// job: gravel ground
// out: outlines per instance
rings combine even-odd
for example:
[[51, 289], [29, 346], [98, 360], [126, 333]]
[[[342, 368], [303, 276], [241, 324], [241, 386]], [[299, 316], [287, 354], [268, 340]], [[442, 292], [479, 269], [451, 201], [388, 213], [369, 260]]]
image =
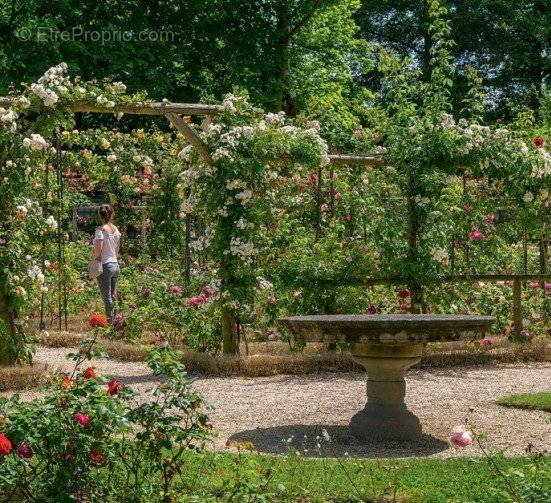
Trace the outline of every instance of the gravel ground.
[[[291, 446], [307, 456], [405, 457], [414, 456], [445, 457], [480, 454], [477, 446], [458, 451], [448, 447], [446, 440], [453, 427], [464, 423], [467, 416], [477, 431], [488, 434], [487, 446], [492, 450], [508, 447], [507, 453], [521, 454], [529, 443], [539, 450], [551, 449], [551, 414], [540, 412], [500, 407], [494, 403], [495, 399], [507, 393], [528, 392], [551, 389], [551, 363], [540, 363], [409, 371], [407, 379], [407, 405], [420, 418], [425, 434], [421, 440], [413, 444], [374, 444], [360, 445], [346, 433], [348, 421], [365, 403], [365, 375], [357, 373], [326, 373], [296, 376], [286, 375], [256, 378], [225, 378], [197, 377], [195, 384], [214, 408], [211, 414], [212, 423], [220, 434], [214, 445], [221, 448], [228, 439], [251, 440], [259, 452], [284, 452], [289, 448], [283, 441], [293, 436]], [[137, 390], [149, 388], [154, 382], [145, 364], [107, 360], [92, 362], [99, 372], [118, 376]], [[68, 348], [42, 348], [37, 352], [36, 361], [48, 363], [51, 368], [69, 369], [71, 364], [63, 358]], [[332, 442], [320, 441], [321, 448], [317, 448], [316, 436], [320, 435], [322, 427], [328, 430]], [[20, 393], [25, 400], [40, 395], [35, 390]]]

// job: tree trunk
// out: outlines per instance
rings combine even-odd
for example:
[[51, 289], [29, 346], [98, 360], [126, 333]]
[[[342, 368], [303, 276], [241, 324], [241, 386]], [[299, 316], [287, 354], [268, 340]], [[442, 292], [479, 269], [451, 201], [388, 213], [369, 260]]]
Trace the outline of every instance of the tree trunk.
[[17, 340], [17, 332], [14, 321], [14, 313], [9, 310], [7, 299], [4, 292], [0, 290], [0, 365], [12, 365], [16, 363], [18, 351], [15, 343]]
[[[417, 240], [419, 232], [419, 221], [415, 199], [416, 192], [414, 174], [411, 170], [408, 179], [408, 259], [410, 263], [418, 260]], [[408, 285], [411, 293], [411, 312], [416, 314], [426, 312], [426, 308], [424, 300], [424, 296], [422, 286], [414, 279], [410, 277]]]
[[236, 328], [236, 321], [232, 312], [224, 306], [221, 311], [222, 332], [223, 342], [223, 354], [228, 355], [239, 355], [239, 339]]
[[276, 79], [276, 102], [280, 110], [284, 110], [287, 115], [293, 116], [297, 113], [295, 100], [292, 92], [290, 88], [290, 52], [291, 40], [290, 35], [291, 29], [289, 7], [286, 1], [280, 3], [277, 14], [278, 54], [278, 65]]

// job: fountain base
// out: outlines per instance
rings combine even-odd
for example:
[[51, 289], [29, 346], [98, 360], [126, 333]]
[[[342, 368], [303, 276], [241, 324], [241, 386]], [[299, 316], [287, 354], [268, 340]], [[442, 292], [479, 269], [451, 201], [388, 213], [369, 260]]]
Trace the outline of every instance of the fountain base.
[[414, 440], [422, 435], [422, 429], [419, 419], [407, 407], [404, 401], [406, 389], [406, 385], [404, 377], [408, 368], [420, 361], [424, 345], [419, 343], [389, 344], [353, 343], [350, 350], [353, 359], [367, 370], [367, 405], [363, 410], [354, 415], [350, 423], [351, 432], [358, 438], [365, 441], [372, 440]]

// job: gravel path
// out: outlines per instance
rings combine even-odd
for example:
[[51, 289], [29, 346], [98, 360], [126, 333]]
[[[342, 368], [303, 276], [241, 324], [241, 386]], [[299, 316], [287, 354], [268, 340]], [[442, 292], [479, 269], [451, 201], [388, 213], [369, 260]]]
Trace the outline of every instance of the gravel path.
[[[347, 424], [351, 416], [365, 405], [365, 376], [358, 373], [326, 373], [296, 376], [286, 375], [257, 378], [220, 378], [198, 377], [194, 383], [214, 408], [211, 414], [212, 422], [220, 433], [215, 445], [222, 447], [229, 438], [237, 440], [251, 440], [259, 452], [284, 452], [289, 448], [283, 441], [293, 436], [291, 446], [304, 455], [382, 457], [434, 456], [443, 457], [478, 454], [478, 448], [472, 447], [459, 451], [449, 448], [445, 441], [453, 427], [464, 423], [467, 416], [478, 432], [486, 432], [490, 449], [510, 447], [507, 452], [514, 454], [521, 454], [529, 443], [539, 450], [551, 449], [551, 414], [540, 412], [500, 407], [494, 403], [495, 399], [507, 393], [551, 390], [551, 363], [540, 363], [429, 370], [414, 370], [408, 373], [406, 400], [409, 408], [418, 415], [423, 425], [425, 436], [416, 444], [386, 445], [359, 445], [347, 434]], [[140, 390], [149, 388], [153, 382], [145, 364], [108, 360], [92, 362], [99, 372], [113, 374]], [[67, 348], [40, 348], [35, 360], [48, 363], [51, 367], [70, 368], [71, 363], [64, 360]], [[321, 450], [316, 445], [322, 428], [326, 428], [332, 439], [329, 443], [321, 441]], [[25, 400], [40, 395], [35, 390], [20, 393]]]

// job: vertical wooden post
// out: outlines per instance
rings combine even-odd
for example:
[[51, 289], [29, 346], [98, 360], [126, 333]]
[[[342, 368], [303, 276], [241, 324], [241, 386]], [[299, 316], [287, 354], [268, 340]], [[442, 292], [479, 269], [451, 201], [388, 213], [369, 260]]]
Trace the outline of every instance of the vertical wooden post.
[[514, 335], [515, 339], [520, 340], [521, 338], [521, 333], [523, 329], [522, 297], [521, 281], [519, 277], [515, 275], [513, 282], [513, 309], [514, 331]]
[[190, 246], [189, 246], [191, 239], [191, 215], [186, 213], [185, 218], [185, 235], [184, 244], [183, 267], [184, 290], [188, 295], [190, 286], [190, 275], [191, 261]]
[[316, 230], [315, 234], [316, 240], [320, 238], [321, 234], [322, 222], [322, 213], [321, 209], [322, 203], [322, 170], [321, 165], [318, 169], [317, 182], [317, 192], [316, 196], [317, 214]]

